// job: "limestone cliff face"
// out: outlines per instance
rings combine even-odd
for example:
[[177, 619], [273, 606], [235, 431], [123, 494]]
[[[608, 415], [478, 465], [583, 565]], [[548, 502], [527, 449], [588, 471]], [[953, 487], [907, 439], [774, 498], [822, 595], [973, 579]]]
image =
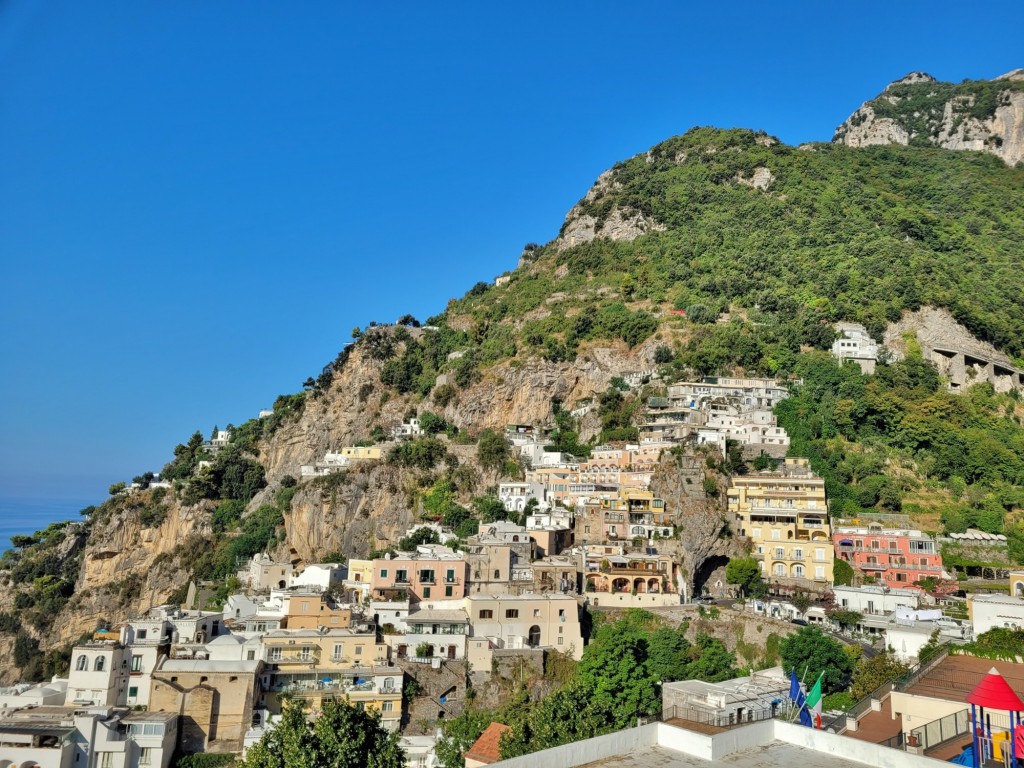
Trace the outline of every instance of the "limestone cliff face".
[[939, 82], [925, 73], [913, 73], [889, 85], [881, 95], [865, 103], [837, 128], [833, 141], [855, 147], [890, 144], [908, 144], [930, 145], [956, 150], [982, 151], [996, 155], [1010, 166], [1024, 159], [1024, 89], [1019, 87], [1024, 78], [1024, 69], [1018, 69], [991, 81], [976, 83], [967, 82], [957, 85]]
[[[744, 555], [744, 549], [735, 536], [735, 523], [731, 520], [724, 503], [725, 483], [721, 477], [707, 468], [702, 456], [685, 457], [669, 454], [664, 456], [651, 480], [651, 489], [657, 497], [664, 498], [667, 508], [674, 512], [674, 523], [679, 533], [679, 542], [667, 542], [664, 548], [673, 550], [684, 572], [690, 594], [720, 578], [724, 581], [724, 574], [714, 572], [724, 568], [728, 558]], [[715, 495], [709, 495], [705, 488], [705, 478], [715, 483]]]
[[206, 503], [190, 507], [182, 505], [169, 494], [167, 500], [168, 512], [158, 526], [147, 526], [140, 521], [137, 509], [130, 506], [104, 520], [95, 520], [87, 543], [75, 594], [54, 626], [55, 636], [46, 639], [46, 645], [59, 645], [74, 640], [95, 629], [101, 620], [113, 623], [141, 614], [151, 607], [166, 603], [168, 598], [187, 578], [189, 548], [186, 542], [210, 538], [209, 513], [213, 505]]
[[562, 229], [555, 243], [556, 249], [561, 250], [599, 238], [624, 241], [631, 241], [648, 232], [665, 231], [665, 225], [647, 217], [640, 211], [619, 209], [618, 205], [599, 213], [601, 200], [610, 192], [618, 191], [621, 187], [614, 179], [614, 172], [609, 170], [602, 173], [582, 201], [567, 213]]

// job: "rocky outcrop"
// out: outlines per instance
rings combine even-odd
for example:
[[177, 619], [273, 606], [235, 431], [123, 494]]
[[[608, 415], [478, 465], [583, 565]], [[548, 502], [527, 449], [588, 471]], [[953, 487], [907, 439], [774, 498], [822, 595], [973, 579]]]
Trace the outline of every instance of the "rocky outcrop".
[[617, 206], [613, 206], [604, 214], [600, 216], [594, 215], [595, 203], [607, 195], [621, 189], [621, 185], [615, 181], [613, 169], [602, 173], [582, 201], [567, 213], [564, 224], [558, 238], [553, 243], [559, 251], [599, 238], [621, 241], [630, 241], [650, 232], [666, 230], [664, 225], [646, 216], [640, 211], [621, 209]]
[[911, 338], [919, 345], [923, 357], [935, 363], [939, 370], [948, 380], [950, 388], [957, 391], [976, 382], [989, 381], [997, 391], [1004, 392], [1012, 390], [1024, 391], [1024, 372], [1016, 367], [1011, 359], [991, 345], [976, 338], [944, 308], [924, 307], [915, 312], [905, 312], [900, 320], [889, 325], [884, 334], [884, 343], [894, 358], [900, 359], [906, 356]]
[[749, 178], [737, 175], [734, 180], [740, 184], [764, 191], [767, 191], [776, 178], [767, 167], [756, 167]]
[[996, 155], [1010, 166], [1024, 160], [1024, 90], [1016, 84], [1024, 80], [1024, 70], [1018, 69], [986, 83], [967, 82], [956, 85], [939, 83], [927, 73], [914, 72], [889, 85], [882, 94], [861, 106], [835, 132], [834, 141], [853, 147], [892, 144], [928, 144], [953, 150], [983, 151]]
[[[723, 479], [705, 468], [702, 457], [686, 457], [669, 454], [664, 456], [653, 477], [650, 486], [655, 495], [665, 500], [666, 508], [673, 511], [673, 522], [679, 534], [678, 542], [669, 542], [665, 549], [673, 549], [687, 581], [687, 592], [692, 595], [695, 589], [700, 591], [710, 579], [712, 573], [725, 565], [729, 558], [744, 555], [743, 547], [734, 535], [735, 523], [731, 520], [724, 503], [725, 485]], [[715, 483], [715, 495], [709, 496], [705, 488], [705, 477]]]

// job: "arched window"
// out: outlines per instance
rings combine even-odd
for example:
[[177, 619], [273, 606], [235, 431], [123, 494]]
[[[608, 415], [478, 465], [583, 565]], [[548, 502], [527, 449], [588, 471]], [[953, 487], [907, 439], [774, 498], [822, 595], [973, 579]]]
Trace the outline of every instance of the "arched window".
[[80, 655], [77, 660], [76, 665], [76, 671], [86, 671], [88, 668], [88, 661], [86, 655]]
[[104, 671], [105, 667], [105, 659], [102, 655], [95, 658], [94, 667], [94, 671], [99, 672]]
[[540, 645], [541, 631], [539, 626], [535, 625], [530, 627], [528, 634], [528, 643], [529, 647], [534, 648], [538, 647]]

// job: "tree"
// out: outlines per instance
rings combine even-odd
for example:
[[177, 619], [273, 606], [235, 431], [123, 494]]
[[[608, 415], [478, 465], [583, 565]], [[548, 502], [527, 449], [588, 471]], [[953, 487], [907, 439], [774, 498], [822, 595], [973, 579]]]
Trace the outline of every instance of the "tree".
[[844, 586], [849, 585], [853, 582], [854, 571], [851, 565], [844, 560], [838, 558], [834, 561], [833, 572], [834, 584], [837, 586]]
[[424, 433], [432, 435], [446, 430], [447, 426], [446, 420], [431, 411], [424, 411], [419, 417], [420, 427]]
[[648, 656], [653, 674], [662, 682], [667, 682], [687, 679], [690, 657], [691, 645], [686, 639], [682, 631], [676, 630], [669, 627], [659, 627], [648, 637]]
[[126, 488], [126, 484], [122, 481], [122, 482], [115, 483], [109, 486], [108, 493], [113, 496], [117, 495], [123, 492]]
[[855, 627], [862, 619], [863, 615], [857, 611], [834, 608], [827, 612], [827, 617], [846, 630]]
[[290, 701], [283, 709], [281, 722], [250, 749], [243, 763], [244, 768], [404, 768], [405, 756], [398, 743], [398, 734], [389, 732], [382, 727], [379, 714], [355, 707], [347, 701], [324, 700], [320, 715], [312, 722], [300, 704]]
[[850, 691], [856, 700], [860, 700], [882, 685], [898, 680], [908, 672], [909, 666], [900, 661], [892, 652], [888, 650], [872, 658], [862, 660], [854, 672]]
[[805, 614], [808, 609], [812, 604], [811, 598], [805, 592], [801, 592], [794, 595], [791, 599], [791, 603], [801, 614]]
[[826, 694], [845, 689], [853, 669], [853, 663], [839, 642], [829, 637], [816, 627], [805, 626], [782, 641], [779, 648], [784, 670], [788, 673], [794, 669], [800, 679], [812, 683], [823, 673], [823, 689]]
[[648, 658], [648, 643], [641, 629], [624, 621], [602, 627], [598, 632], [595, 642], [588, 646], [577, 668], [577, 679], [591, 691], [594, 703], [609, 712], [616, 728], [624, 728], [634, 723], [636, 718], [656, 713], [660, 706], [658, 682]]
[[486, 469], [497, 471], [504, 465], [510, 454], [508, 442], [503, 435], [491, 429], [485, 429], [480, 436], [477, 451], [478, 458], [482, 466]]
[[730, 560], [726, 568], [726, 579], [728, 583], [739, 585], [742, 596], [751, 595], [757, 595], [763, 593], [763, 583], [759, 561], [752, 557], [743, 557]]
[[694, 653], [699, 652], [699, 656], [690, 663], [687, 668], [687, 679], [698, 679], [710, 682], [719, 682], [731, 679], [736, 676], [735, 666], [736, 662], [736, 656], [726, 648], [722, 641], [702, 633], [697, 638], [694, 648]]

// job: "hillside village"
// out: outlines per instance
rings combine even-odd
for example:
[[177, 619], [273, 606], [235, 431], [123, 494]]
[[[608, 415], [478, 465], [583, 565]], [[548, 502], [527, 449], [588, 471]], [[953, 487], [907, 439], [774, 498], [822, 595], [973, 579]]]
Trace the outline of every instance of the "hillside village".
[[[0, 596], [0, 704], [0, 768], [214, 768], [256, 754], [275, 738], [348, 706], [401, 747], [408, 768], [795, 764], [927, 768], [930, 758], [1010, 767], [1024, 745], [1024, 491], [1024, 320], [1019, 279], [1021, 120], [1022, 73], [948, 85], [914, 72], [859, 109], [829, 143], [787, 147], [763, 132], [699, 128], [661, 143], [602, 174], [548, 246], [526, 245], [516, 270], [477, 285], [432, 320], [368, 325], [316, 376], [243, 425], [194, 434], [162, 470], [111, 485], [109, 500], [33, 535], [16, 536], [0, 561], [6, 592]], [[939, 147], [980, 150], [957, 157]]]
[[[803, 458], [785, 456], [790, 442], [771, 410], [788, 395], [788, 382], [760, 378], [708, 378], [668, 385], [666, 397], [650, 397], [638, 428], [639, 443], [596, 446], [585, 461], [553, 448], [542, 426], [510, 424], [503, 439], [525, 466], [524, 480], [498, 483], [495, 495], [502, 509], [466, 536], [427, 518], [375, 557], [297, 566], [263, 552], [239, 562], [226, 599], [214, 605], [219, 584], [191, 583], [182, 604], [162, 605], [118, 625], [101, 627], [72, 649], [69, 674], [35, 686], [21, 685], [0, 692], [0, 752], [18, 757], [7, 765], [71, 766], [83, 755], [95, 755], [102, 767], [169, 766], [175, 753], [241, 754], [274, 727], [289, 700], [317, 710], [340, 698], [378, 714], [384, 729], [400, 733], [411, 766], [434, 767], [435, 726], [462, 713], [474, 689], [516, 667], [542, 672], [551, 653], [581, 660], [593, 612], [641, 609], [717, 616], [738, 611], [780, 622], [783, 635], [811, 625], [873, 648], [889, 648], [901, 663], [915, 664], [928, 643], [966, 644], [993, 628], [1024, 626], [1024, 571], [996, 570], [990, 576], [1011, 578], [1011, 594], [958, 596], [957, 572], [944, 566], [938, 542], [900, 515], [873, 515], [870, 521], [830, 516], [824, 482]], [[756, 573], [737, 580], [723, 567], [699, 582], [684, 572], [675, 551], [677, 515], [651, 488], [651, 480], [665, 456], [678, 455], [677, 475], [699, 495], [718, 495], [714, 483], [706, 484], [705, 465], [736, 447], [756, 468], [730, 476], [721, 504], [729, 526], [756, 564]], [[664, 685], [665, 710], [715, 724], [750, 718], [790, 683], [771, 669], [740, 682]], [[423, 437], [421, 420], [412, 418], [393, 429], [386, 444], [340, 447], [300, 471], [303, 479], [324, 478], [360, 463], [381, 461], [389, 446]], [[878, 352], [848, 329], [833, 351], [838, 358], [873, 362]], [[230, 430], [217, 430], [204, 447], [212, 457], [232, 440]], [[973, 532], [966, 539], [1005, 550], [1005, 537]], [[127, 494], [170, 485], [153, 476], [120, 491]], [[483, 745], [465, 765], [490, 763]], [[854, 718], [841, 729], [857, 737]], [[746, 705], [729, 713], [736, 696]], [[642, 386], [649, 374], [625, 385]], [[723, 704], [710, 705], [720, 688]]]

